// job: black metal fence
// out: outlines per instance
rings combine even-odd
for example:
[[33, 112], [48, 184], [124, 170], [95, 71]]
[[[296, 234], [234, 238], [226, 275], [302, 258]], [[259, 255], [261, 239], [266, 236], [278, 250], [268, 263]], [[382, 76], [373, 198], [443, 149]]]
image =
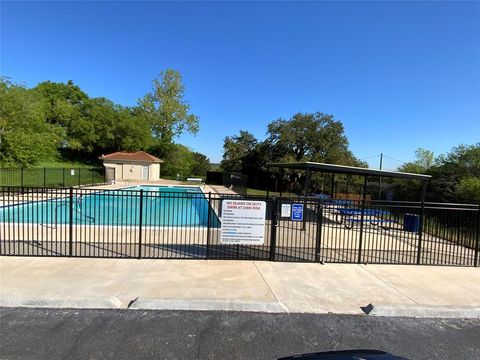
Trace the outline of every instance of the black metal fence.
[[[417, 202], [357, 201], [308, 198], [269, 198], [239, 195], [206, 194], [199, 192], [162, 192], [138, 190], [99, 190], [83, 188], [30, 188], [4, 187], [0, 193], [0, 255], [138, 258], [228, 259], [318, 262], [479, 266], [479, 243], [480, 211], [478, 205]], [[228, 199], [265, 201], [264, 241], [257, 245], [224, 244], [221, 239], [222, 205]]]
[[0, 186], [37, 187], [65, 187], [97, 184], [101, 183], [105, 183], [105, 172], [104, 168], [45, 168], [0, 168]]

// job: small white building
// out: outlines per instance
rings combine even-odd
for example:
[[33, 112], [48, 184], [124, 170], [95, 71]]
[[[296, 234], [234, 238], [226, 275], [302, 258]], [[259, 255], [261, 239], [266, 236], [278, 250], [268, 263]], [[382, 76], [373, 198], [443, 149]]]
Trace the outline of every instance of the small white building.
[[136, 152], [117, 152], [106, 155], [102, 155], [99, 159], [103, 160], [107, 182], [141, 180], [155, 181], [160, 179], [162, 160], [154, 156], [143, 151], [138, 151]]

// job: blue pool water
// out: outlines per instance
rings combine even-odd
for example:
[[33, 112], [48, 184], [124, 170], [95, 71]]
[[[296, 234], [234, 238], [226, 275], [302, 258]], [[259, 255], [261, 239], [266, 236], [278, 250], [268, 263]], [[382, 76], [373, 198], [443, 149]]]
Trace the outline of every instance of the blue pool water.
[[105, 191], [76, 191], [71, 201], [69, 197], [63, 197], [49, 200], [32, 202], [20, 205], [7, 206], [0, 208], [0, 222], [30, 223], [45, 224], [65, 224], [70, 222], [70, 207], [72, 207], [72, 220], [73, 224], [98, 225], [138, 225], [140, 221], [140, 190], [144, 190], [142, 200], [142, 226], [208, 226], [208, 214], [210, 210], [211, 226], [215, 227], [219, 226], [219, 221], [215, 213], [210, 207], [206, 198], [199, 188], [191, 187], [180, 187], [142, 186], [144, 185], [117, 190]]

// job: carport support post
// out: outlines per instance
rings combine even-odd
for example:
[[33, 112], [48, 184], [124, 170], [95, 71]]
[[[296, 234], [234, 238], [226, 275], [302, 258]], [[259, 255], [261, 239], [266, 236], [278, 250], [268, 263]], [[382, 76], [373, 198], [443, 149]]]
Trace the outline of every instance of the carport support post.
[[306, 223], [307, 203], [307, 197], [309, 188], [310, 178], [310, 169], [307, 168], [306, 173], [305, 185], [304, 194], [304, 202], [303, 213], [302, 230], [304, 231], [306, 228]]
[[267, 167], [267, 183], [266, 196], [268, 199], [269, 195], [269, 189], [270, 173], [270, 167]]
[[284, 170], [282, 167], [280, 170], [280, 189], [279, 187], [280, 191], [280, 197], [282, 197], [282, 192], [283, 182]]
[[271, 205], [271, 209], [270, 218], [271, 222], [270, 227], [271, 225], [270, 238], [271, 236], [270, 243], [270, 261], [275, 261], [276, 247], [276, 230], [277, 216], [277, 212], [278, 202], [276, 197], [274, 197], [272, 202]]
[[362, 245], [363, 237], [364, 217], [366, 204], [367, 186], [367, 176], [364, 176], [364, 183], [363, 187], [362, 204], [361, 212], [360, 225], [359, 246], [358, 259], [358, 263], [361, 263], [362, 255]]
[[332, 173], [331, 190], [331, 197], [334, 198], [335, 192], [335, 173]]
[[423, 232], [424, 212], [425, 204], [426, 190], [427, 184], [425, 180], [422, 182], [421, 197], [421, 206], [419, 224], [418, 240], [417, 257], [417, 264], [420, 265], [421, 261], [422, 240], [423, 236]]

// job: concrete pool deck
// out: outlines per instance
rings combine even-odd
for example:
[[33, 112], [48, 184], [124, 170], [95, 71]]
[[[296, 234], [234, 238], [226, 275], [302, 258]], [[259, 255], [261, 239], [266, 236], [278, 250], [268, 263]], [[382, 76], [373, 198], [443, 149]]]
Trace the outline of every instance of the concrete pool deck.
[[182, 260], [160, 260], [0, 257], [0, 306], [21, 306], [67, 308], [115, 308], [148, 309], [233, 310], [273, 312], [363, 314], [365, 309], [373, 315], [380, 315], [464, 317], [480, 317], [480, 268], [390, 265], [316, 264], [250, 261]]

